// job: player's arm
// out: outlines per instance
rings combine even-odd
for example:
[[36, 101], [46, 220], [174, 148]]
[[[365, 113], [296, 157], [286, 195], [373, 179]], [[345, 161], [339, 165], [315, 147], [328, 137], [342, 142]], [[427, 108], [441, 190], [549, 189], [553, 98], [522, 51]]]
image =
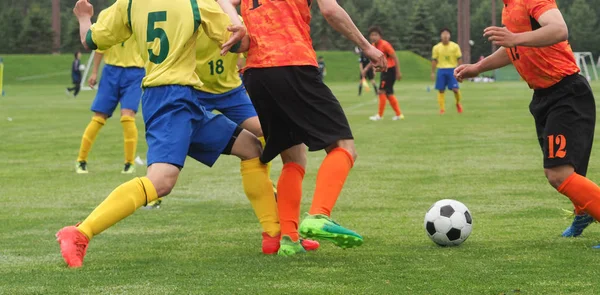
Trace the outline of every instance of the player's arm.
[[97, 75], [99, 67], [103, 58], [104, 53], [100, 51], [96, 51], [94, 55], [93, 66], [91, 74], [89, 80], [88, 78], [88, 83], [91, 88], [92, 88], [96, 85], [97, 81]]
[[477, 77], [480, 73], [497, 69], [511, 64], [511, 60], [507, 53], [505, 48], [502, 47], [496, 51], [496, 52], [479, 62], [475, 64], [465, 64], [460, 66], [455, 69], [454, 75], [460, 83], [465, 79]]
[[363, 53], [375, 64], [374, 66], [377, 71], [381, 71], [387, 69], [387, 63], [384, 54], [378, 50], [368, 42], [353, 22], [352, 20], [345, 10], [338, 4], [336, 0], [318, 0], [318, 5], [323, 16], [334, 29], [342, 34], [356, 45], [363, 50]]
[[399, 60], [395, 51], [392, 48], [391, 52], [392, 51], [391, 55], [395, 61], [396, 65], [396, 80], [401, 80], [402, 78], [402, 74]]
[[518, 46], [535, 47], [545, 47], [553, 45], [568, 39], [568, 28], [560, 11], [556, 8], [546, 11], [537, 18], [538, 23], [540, 24], [541, 28], [532, 31], [520, 33], [512, 33], [505, 28], [495, 27], [489, 27], [484, 30], [484, 36], [488, 37], [488, 40], [499, 46], [510, 47]]
[[129, 19], [127, 11], [128, 0], [119, 0], [99, 14], [97, 23], [91, 25], [91, 18], [93, 15], [93, 6], [86, 0], [80, 0], [75, 4], [74, 13], [76, 15], [80, 25], [80, 35], [81, 41], [86, 49], [107, 49], [115, 45], [123, 42], [130, 38], [132, 34], [129, 24]]
[[250, 41], [246, 33], [246, 29], [239, 18], [237, 14], [230, 16], [224, 12], [221, 6], [227, 7], [228, 6], [235, 10], [230, 2], [222, 0], [218, 1], [218, 5], [214, 0], [197, 0], [201, 18], [201, 25], [207, 36], [221, 45], [221, 55], [225, 55], [229, 52], [240, 53], [248, 50]]

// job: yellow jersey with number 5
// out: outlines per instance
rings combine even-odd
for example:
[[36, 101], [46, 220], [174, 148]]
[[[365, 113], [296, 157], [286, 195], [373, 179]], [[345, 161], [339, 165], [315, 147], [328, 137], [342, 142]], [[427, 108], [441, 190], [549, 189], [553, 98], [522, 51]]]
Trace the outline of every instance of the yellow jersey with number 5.
[[437, 68], [440, 69], [456, 68], [458, 65], [458, 61], [462, 56], [460, 47], [457, 43], [450, 41], [446, 46], [441, 42], [434, 46], [432, 52], [432, 59], [437, 60]]
[[123, 67], [133, 67], [144, 68], [144, 62], [140, 54], [138, 45], [137, 45], [134, 36], [126, 41], [119, 44], [113, 46], [106, 50], [97, 50], [95, 51], [103, 55], [104, 63], [109, 65]]
[[196, 46], [196, 72], [204, 85], [199, 89], [208, 93], [219, 94], [225, 93], [241, 86], [242, 82], [239, 76], [239, 70], [237, 66], [237, 62], [239, 58], [239, 54], [233, 53], [229, 53], [224, 56], [220, 56], [220, 45], [216, 42], [212, 40], [204, 33], [200, 31]]
[[87, 35], [86, 42], [90, 49], [107, 49], [114, 45], [124, 42], [134, 35], [142, 57], [145, 62], [146, 76], [142, 83], [142, 87], [151, 87], [169, 85], [191, 86], [200, 90], [202, 83], [195, 72], [196, 48], [197, 31], [201, 30], [210, 38], [220, 44], [226, 42], [232, 34], [226, 30], [230, 23], [229, 18], [214, 0], [171, 0], [167, 1], [159, 0], [118, 0], [113, 5], [100, 13], [98, 20], [90, 29]]

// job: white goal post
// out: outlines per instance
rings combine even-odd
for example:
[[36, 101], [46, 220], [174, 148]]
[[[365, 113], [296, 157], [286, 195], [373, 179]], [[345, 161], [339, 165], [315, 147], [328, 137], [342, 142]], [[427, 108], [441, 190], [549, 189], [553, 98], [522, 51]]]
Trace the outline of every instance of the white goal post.
[[[93, 90], [90, 86], [89, 88], [87, 81], [91, 72], [91, 70], [93, 66], [93, 62], [95, 54], [95, 51], [91, 51], [89, 58], [85, 66], [85, 68], [80, 85], [81, 92], [82, 91], [86, 91]], [[103, 61], [102, 61], [99, 68], [101, 69], [103, 65]], [[98, 85], [96, 85], [97, 89]]]
[[590, 74], [589, 67], [591, 67], [593, 71], [592, 70], [594, 80], [598, 80], [598, 74], [596, 65], [595, 65], [593, 56], [591, 52], [576, 52], [574, 53], [577, 63], [577, 64], [581, 71], [581, 74], [587, 78], [589, 82], [590, 81], [592, 80], [592, 76]]

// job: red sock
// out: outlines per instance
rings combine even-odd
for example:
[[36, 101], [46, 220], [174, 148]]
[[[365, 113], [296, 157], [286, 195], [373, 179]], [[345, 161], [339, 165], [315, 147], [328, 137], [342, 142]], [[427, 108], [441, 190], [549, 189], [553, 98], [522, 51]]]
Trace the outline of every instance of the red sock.
[[348, 151], [342, 148], [336, 148], [330, 152], [323, 161], [317, 175], [316, 186], [312, 206], [309, 212], [310, 215], [319, 214], [330, 216], [332, 210], [344, 185], [346, 179], [354, 163], [353, 158]]
[[395, 96], [396, 95], [390, 94], [392, 95], [388, 95], [388, 99], [392, 107], [396, 114], [396, 116], [400, 116], [401, 114], [401, 112], [398, 100], [397, 99]]
[[600, 220], [600, 187], [588, 179], [576, 173], [574, 173], [564, 181], [558, 189], [558, 191], [569, 198], [574, 203], [575, 207], [586, 212], [597, 220]]
[[381, 117], [383, 117], [386, 103], [386, 95], [384, 92], [383, 94], [379, 94], [379, 106], [378, 115]]
[[305, 172], [304, 168], [295, 163], [288, 163], [283, 166], [282, 172], [278, 180], [277, 189], [278, 200], [277, 205], [279, 213], [281, 232], [281, 236], [287, 235], [294, 241], [298, 241], [299, 237], [298, 230], [298, 223], [300, 215], [300, 204], [302, 196], [302, 183]]

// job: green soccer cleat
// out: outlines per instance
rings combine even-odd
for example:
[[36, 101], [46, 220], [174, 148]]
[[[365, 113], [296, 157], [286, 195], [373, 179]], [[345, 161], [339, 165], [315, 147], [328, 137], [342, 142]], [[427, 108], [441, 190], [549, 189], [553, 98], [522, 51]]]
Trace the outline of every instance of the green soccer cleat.
[[156, 200], [146, 204], [144, 207], [146, 209], [160, 209], [162, 201], [162, 198], [160, 198]]
[[88, 173], [87, 166], [87, 162], [85, 161], [79, 161], [81, 162], [76, 162], [76, 173], [79, 174], [86, 174]]
[[281, 238], [280, 243], [280, 247], [278, 251], [278, 255], [281, 256], [292, 256], [298, 254], [306, 253], [305, 249], [302, 245], [300, 240], [296, 241], [298, 242], [293, 242], [291, 238], [290, 237], [286, 235]]
[[339, 247], [344, 249], [348, 248], [357, 247], [363, 244], [363, 238], [358, 234], [350, 230], [343, 227], [325, 215], [310, 215], [308, 214], [301, 223], [299, 229], [301, 235], [305, 238], [309, 238], [319, 240], [326, 240], [330, 241]]
[[135, 168], [134, 164], [130, 163], [126, 163], [125, 162], [124, 167], [121, 173], [124, 174], [133, 174], [135, 172]]

